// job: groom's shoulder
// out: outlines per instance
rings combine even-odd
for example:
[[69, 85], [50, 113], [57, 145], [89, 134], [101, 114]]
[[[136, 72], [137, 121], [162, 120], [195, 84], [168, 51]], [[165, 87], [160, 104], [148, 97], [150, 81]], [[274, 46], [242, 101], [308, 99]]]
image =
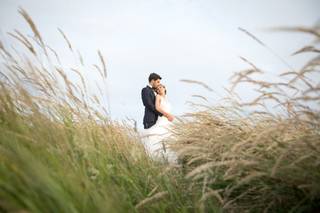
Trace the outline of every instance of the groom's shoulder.
[[148, 85], [143, 88], [142, 87], [142, 91], [147, 90], [149, 90], [150, 87]]

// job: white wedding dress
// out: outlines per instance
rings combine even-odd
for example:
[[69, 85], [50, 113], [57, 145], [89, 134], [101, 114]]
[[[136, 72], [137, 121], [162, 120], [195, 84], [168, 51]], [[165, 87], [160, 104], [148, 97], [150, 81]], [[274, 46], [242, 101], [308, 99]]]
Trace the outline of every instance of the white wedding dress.
[[[165, 139], [171, 135], [170, 128], [171, 130], [172, 124], [165, 116], [158, 116], [158, 118], [156, 122], [153, 126], [148, 129], [144, 129], [143, 140], [144, 145], [149, 155], [154, 159], [158, 160], [163, 161], [163, 160], [168, 162], [171, 164], [177, 164], [177, 157], [175, 153], [165, 144]], [[160, 96], [161, 100], [160, 107], [165, 111], [169, 113], [171, 113], [171, 105], [167, 99], [168, 98]]]

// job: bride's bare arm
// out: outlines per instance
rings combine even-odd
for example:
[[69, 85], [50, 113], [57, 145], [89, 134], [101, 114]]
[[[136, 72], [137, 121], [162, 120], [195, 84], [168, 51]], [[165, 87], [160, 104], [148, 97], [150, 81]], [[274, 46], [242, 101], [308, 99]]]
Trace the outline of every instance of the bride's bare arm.
[[161, 113], [166, 117], [167, 117], [169, 121], [172, 121], [174, 119], [173, 115], [172, 115], [164, 110], [160, 105], [161, 103], [161, 99], [159, 95], [156, 95], [156, 101], [155, 106], [157, 111]]
[[162, 109], [160, 105], [161, 103], [161, 99], [159, 95], [156, 95], [156, 101], [155, 106], [157, 111], [161, 113], [167, 117], [168, 113]]

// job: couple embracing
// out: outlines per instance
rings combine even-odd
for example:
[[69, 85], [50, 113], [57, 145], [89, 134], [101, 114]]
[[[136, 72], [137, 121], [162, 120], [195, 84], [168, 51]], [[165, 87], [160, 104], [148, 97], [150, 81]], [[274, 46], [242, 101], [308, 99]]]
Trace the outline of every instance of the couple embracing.
[[170, 163], [177, 163], [177, 158], [174, 152], [168, 148], [166, 144], [164, 143], [166, 138], [170, 136], [170, 130], [172, 122], [175, 118], [171, 113], [171, 105], [168, 100], [166, 95], [167, 93], [166, 87], [161, 83], [161, 76], [155, 73], [151, 73], [149, 76], [149, 83], [146, 87], [142, 89], [141, 94], [142, 101], [145, 108], [143, 122], [144, 127], [143, 138], [143, 142], [146, 149], [149, 155], [153, 158], [159, 160], [164, 160]]

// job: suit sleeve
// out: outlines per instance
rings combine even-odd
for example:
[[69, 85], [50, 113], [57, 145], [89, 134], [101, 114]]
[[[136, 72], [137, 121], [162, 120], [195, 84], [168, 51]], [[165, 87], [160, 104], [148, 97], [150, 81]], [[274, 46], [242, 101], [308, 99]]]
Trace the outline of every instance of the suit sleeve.
[[141, 96], [142, 94], [142, 99], [144, 106], [151, 110], [160, 116], [164, 115], [163, 114], [157, 111], [155, 105], [155, 103], [153, 103], [152, 98], [152, 92], [151, 94], [152, 90], [151, 92], [144, 88], [143, 90], [142, 88]]

